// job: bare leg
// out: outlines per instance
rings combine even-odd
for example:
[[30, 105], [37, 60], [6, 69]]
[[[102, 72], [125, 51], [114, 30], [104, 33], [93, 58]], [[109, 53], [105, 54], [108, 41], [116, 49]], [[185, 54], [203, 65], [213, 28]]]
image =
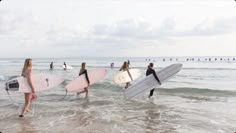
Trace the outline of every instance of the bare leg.
[[80, 95], [80, 94], [85, 92], [85, 89], [84, 91], [78, 92], [77, 91], [77, 96]]
[[88, 87], [84, 88], [86, 94], [85, 98], [88, 98]]
[[31, 97], [32, 97], [30, 93], [25, 93], [25, 105], [22, 111], [21, 115], [24, 115], [25, 113], [28, 109], [31, 103], [30, 100], [31, 102]]

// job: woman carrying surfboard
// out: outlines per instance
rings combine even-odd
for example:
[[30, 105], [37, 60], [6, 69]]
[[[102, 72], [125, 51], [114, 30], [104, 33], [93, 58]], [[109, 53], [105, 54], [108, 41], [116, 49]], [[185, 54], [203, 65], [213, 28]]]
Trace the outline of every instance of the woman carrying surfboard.
[[[133, 82], [133, 79], [130, 73], [129, 68], [129, 64], [125, 61], [120, 69], [120, 71], [127, 71], [129, 76]], [[130, 83], [131, 82], [126, 82], [125, 90], [126, 89], [129, 87]]]
[[[156, 74], [155, 70], [153, 69], [154, 65], [155, 64], [151, 63], [148, 65], [148, 68], [146, 72], [146, 76], [153, 74], [158, 83], [161, 85], [161, 83], [159, 79]], [[153, 96], [154, 90], [153, 88], [150, 92], [149, 98]]]
[[20, 117], [24, 117], [25, 112], [28, 112], [29, 111], [29, 107], [32, 102], [37, 98], [37, 94], [35, 93], [35, 89], [33, 84], [32, 81], [32, 59], [26, 59], [24, 65], [22, 72], [22, 74], [21, 75], [26, 78], [27, 78], [27, 80], [32, 90], [32, 92], [30, 93], [24, 93], [25, 97], [25, 105], [20, 115], [18, 116]]
[[78, 95], [85, 92], [86, 94], [86, 99], [88, 96], [88, 89], [90, 85], [90, 83], [89, 78], [87, 73], [87, 69], [85, 69], [86, 65], [86, 64], [84, 61], [81, 65], [81, 70], [80, 68], [79, 76], [83, 74], [85, 74], [86, 79], [88, 83], [88, 87], [86, 87], [85, 86], [84, 91], [80, 92], [77, 92], [77, 96]]

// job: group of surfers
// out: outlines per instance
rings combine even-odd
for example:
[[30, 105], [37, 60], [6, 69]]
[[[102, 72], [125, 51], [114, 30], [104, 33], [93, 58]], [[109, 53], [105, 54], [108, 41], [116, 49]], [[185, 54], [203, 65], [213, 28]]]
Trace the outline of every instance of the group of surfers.
[[[25, 104], [19, 117], [24, 117], [24, 115], [25, 113], [30, 111], [29, 109], [30, 105], [33, 101], [37, 99], [38, 96], [37, 95], [36, 90], [33, 83], [32, 82], [32, 59], [26, 59], [23, 67], [21, 76], [22, 76], [28, 79], [27, 80], [32, 90], [32, 92], [30, 93], [24, 93], [25, 99]], [[90, 81], [88, 75], [86, 67], [86, 63], [84, 61], [81, 65], [81, 70], [80, 68], [79, 76], [83, 74], [85, 74], [86, 79], [88, 83], [88, 87], [84, 88], [84, 91], [80, 92], [77, 92], [77, 96], [78, 95], [85, 92], [86, 98], [88, 97], [88, 89], [90, 85]], [[153, 63], [149, 63], [148, 67], [146, 71], [146, 76], [153, 74], [158, 83], [161, 84], [160, 80], [159, 79], [156, 74], [155, 70], [154, 69], [154, 65]], [[131, 73], [130, 75], [129, 66], [130, 62], [129, 61], [125, 61], [119, 70], [122, 71], [127, 71], [129, 76], [130, 76], [131, 80], [133, 80]], [[154, 90], [153, 88], [150, 92], [149, 97], [149, 98], [153, 96]], [[130, 82], [127, 82], [125, 88], [126, 89], [130, 86]], [[53, 68], [53, 64], [51, 62], [50, 67], [51, 68]], [[65, 63], [64, 64], [65, 66]]]

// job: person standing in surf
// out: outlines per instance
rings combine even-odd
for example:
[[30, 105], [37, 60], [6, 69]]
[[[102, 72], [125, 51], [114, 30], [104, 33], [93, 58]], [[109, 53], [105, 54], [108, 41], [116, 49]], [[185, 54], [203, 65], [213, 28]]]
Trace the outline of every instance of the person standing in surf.
[[64, 61], [63, 67], [64, 65], [64, 70], [67, 70], [67, 66], [65, 62]]
[[129, 68], [130, 68], [130, 61], [128, 59], [127, 63]]
[[53, 70], [54, 68], [53, 62], [51, 62], [50, 65], [50, 70]]
[[[148, 76], [152, 74], [153, 74], [158, 83], [161, 85], [161, 83], [159, 79], [156, 74], [155, 70], [153, 69], [154, 65], [153, 63], [150, 63], [148, 66], [146, 73], [146, 76]], [[150, 91], [149, 98], [152, 97], [155, 89], [154, 88]]]
[[85, 74], [85, 77], [88, 83], [88, 87], [86, 87], [85, 86], [84, 91], [80, 92], [77, 92], [77, 96], [78, 95], [85, 92], [86, 94], [85, 98], [86, 97], [87, 99], [88, 95], [88, 91], [90, 84], [90, 83], [87, 71], [86, 67], [86, 63], [84, 61], [81, 65], [81, 70], [80, 68], [79, 76], [83, 74]]
[[26, 77], [29, 84], [30, 88], [31, 86], [32, 92], [30, 93], [24, 93], [25, 97], [25, 104], [23, 109], [20, 115], [18, 116], [20, 117], [24, 117], [24, 115], [25, 113], [30, 111], [29, 108], [30, 104], [37, 98], [37, 94], [36, 94], [34, 86], [32, 82], [32, 59], [26, 59], [24, 65], [21, 76], [25, 77], [25, 79]]
[[114, 68], [114, 63], [113, 61], [110, 65], [111, 68]]
[[[132, 81], [133, 81], [133, 79], [130, 73], [129, 68], [128, 62], [125, 61], [120, 69], [120, 71], [127, 71], [128, 74]], [[129, 87], [130, 83], [131, 82], [127, 82], [125, 88], [126, 89]]]

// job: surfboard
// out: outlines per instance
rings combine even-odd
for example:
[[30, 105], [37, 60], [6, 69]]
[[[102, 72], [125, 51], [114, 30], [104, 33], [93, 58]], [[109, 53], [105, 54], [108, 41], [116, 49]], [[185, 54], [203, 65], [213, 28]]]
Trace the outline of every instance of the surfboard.
[[[88, 83], [86, 79], [85, 74], [83, 74], [79, 76], [73, 80], [67, 85], [66, 85], [65, 89], [68, 91], [79, 91], [81, 89], [85, 89], [83, 88], [88, 87]], [[107, 72], [108, 71], [104, 68], [98, 68], [96, 69], [90, 70], [87, 72], [90, 83], [90, 85], [91, 85], [101, 80], [106, 76]]]
[[[48, 74], [33, 74], [32, 77], [32, 82], [35, 88], [36, 93], [37, 92], [47, 90], [55, 87], [62, 83], [65, 80], [62, 77], [54, 75]], [[6, 90], [11, 91], [21, 92], [25, 93], [32, 92], [32, 90], [28, 82], [27, 78], [26, 78], [22, 76], [10, 80], [6, 82]]]
[[[122, 71], [118, 73], [114, 76], [114, 82], [117, 84], [121, 84], [132, 81], [127, 71]], [[129, 71], [133, 79], [134, 80], [136, 80], [139, 76], [140, 78], [141, 72], [139, 69], [129, 69]]]
[[[73, 67], [68, 65], [66, 65], [66, 69], [70, 70], [74, 68]], [[65, 69], [65, 65], [62, 65], [63, 69]]]
[[[151, 75], [150, 75], [146, 77], [142, 80], [138, 81], [136, 84], [132, 85], [125, 90], [123, 94], [124, 94], [125, 97], [130, 98], [134, 97], [145, 92], [157, 87], [161, 85], [157, 82], [157, 81], [153, 75], [152, 73]], [[158, 77], [162, 84], [179, 72], [182, 68], [182, 64], [173, 64], [171, 65], [166, 67], [159, 71], [156, 71], [156, 73]]]

